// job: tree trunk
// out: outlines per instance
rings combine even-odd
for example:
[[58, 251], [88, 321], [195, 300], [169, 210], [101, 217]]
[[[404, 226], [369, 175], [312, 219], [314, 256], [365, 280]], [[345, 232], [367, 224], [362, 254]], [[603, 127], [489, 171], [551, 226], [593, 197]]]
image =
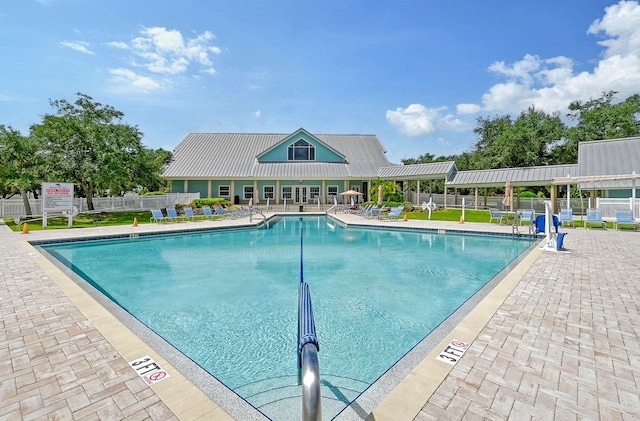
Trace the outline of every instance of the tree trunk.
[[91, 211], [95, 210], [94, 207], [92, 199], [93, 197], [94, 189], [93, 182], [89, 181], [86, 185], [86, 190], [85, 188], [86, 195], [87, 207], [89, 211]]
[[27, 192], [24, 188], [19, 188], [19, 190], [23, 200], [24, 210], [25, 208], [25, 214], [28, 216], [32, 216], [32, 212], [28, 197]]

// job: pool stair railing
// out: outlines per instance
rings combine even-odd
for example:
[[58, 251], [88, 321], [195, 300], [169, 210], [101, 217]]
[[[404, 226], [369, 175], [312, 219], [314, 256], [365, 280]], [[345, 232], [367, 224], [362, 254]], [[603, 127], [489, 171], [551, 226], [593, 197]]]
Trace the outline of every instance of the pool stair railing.
[[298, 371], [299, 383], [302, 387], [302, 421], [314, 421], [322, 419], [321, 402], [321, 388], [318, 357], [319, 345], [316, 334], [315, 325], [312, 308], [311, 298], [308, 284], [302, 280], [299, 289], [299, 311], [298, 334]]

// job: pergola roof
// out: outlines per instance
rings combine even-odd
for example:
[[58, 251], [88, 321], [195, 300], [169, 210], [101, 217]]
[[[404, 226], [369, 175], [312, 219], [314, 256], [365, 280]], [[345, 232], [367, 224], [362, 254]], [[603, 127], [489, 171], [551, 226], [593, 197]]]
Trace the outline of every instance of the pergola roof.
[[485, 187], [504, 187], [507, 181], [513, 186], [544, 186], [552, 184], [552, 180], [556, 178], [577, 175], [577, 164], [567, 164], [565, 165], [555, 165], [531, 167], [513, 168], [470, 171], [459, 171], [452, 180], [447, 182], [445, 186], [456, 188]]
[[419, 179], [423, 180], [428, 179], [440, 179], [447, 178], [455, 169], [455, 161], [445, 161], [423, 164], [399, 165], [382, 167], [378, 169], [378, 176], [383, 179], [392, 180], [396, 180]]

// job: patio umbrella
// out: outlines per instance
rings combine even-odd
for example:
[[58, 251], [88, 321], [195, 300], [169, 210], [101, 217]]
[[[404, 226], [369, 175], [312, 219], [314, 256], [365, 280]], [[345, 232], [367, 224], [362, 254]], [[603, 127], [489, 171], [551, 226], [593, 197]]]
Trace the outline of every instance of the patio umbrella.
[[505, 196], [503, 200], [503, 205], [510, 208], [508, 209], [512, 211], [512, 197], [511, 199], [512, 193], [512, 187], [510, 181], [507, 181], [505, 187]]
[[349, 190], [339, 193], [340, 195], [345, 196], [362, 196], [363, 194], [354, 190]]
[[378, 188], [378, 194], [377, 203], [378, 205], [382, 205], [383, 199], [383, 189], [382, 185], [379, 185]]

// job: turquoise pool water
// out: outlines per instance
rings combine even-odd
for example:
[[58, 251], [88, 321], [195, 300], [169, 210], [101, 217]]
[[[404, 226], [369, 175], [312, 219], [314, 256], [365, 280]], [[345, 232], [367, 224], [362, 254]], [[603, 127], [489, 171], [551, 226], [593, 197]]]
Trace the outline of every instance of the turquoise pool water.
[[276, 219], [266, 228], [203, 232], [115, 240], [67, 243], [42, 246], [49, 252], [266, 415], [275, 420], [299, 419], [300, 403], [296, 361], [297, 337], [297, 299], [300, 270], [300, 229], [304, 225], [304, 277], [310, 286], [320, 348], [319, 358], [323, 388], [323, 411], [325, 419], [331, 419], [508, 264], [529, 247], [531, 242], [496, 236], [441, 235], [419, 232], [341, 228], [323, 216]]

